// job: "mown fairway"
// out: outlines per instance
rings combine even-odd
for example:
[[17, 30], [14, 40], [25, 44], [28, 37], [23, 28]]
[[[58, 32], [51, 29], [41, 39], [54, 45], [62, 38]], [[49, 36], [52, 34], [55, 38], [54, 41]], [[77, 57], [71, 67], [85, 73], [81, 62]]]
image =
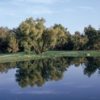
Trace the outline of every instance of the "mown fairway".
[[48, 51], [46, 52], [45, 52], [41, 54], [38, 55], [33, 53], [28, 54], [22, 53], [8, 54], [1, 54], [0, 57], [0, 63], [8, 62], [23, 61], [31, 60], [38, 59], [54, 58], [57, 57], [100, 57], [100, 51]]

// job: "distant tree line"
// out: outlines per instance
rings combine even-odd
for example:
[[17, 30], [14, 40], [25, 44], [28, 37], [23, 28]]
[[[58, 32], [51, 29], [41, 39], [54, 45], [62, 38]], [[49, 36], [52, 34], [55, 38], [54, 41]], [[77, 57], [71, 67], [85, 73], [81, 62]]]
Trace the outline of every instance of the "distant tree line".
[[84, 32], [82, 33], [81, 33], [77, 31], [72, 35], [65, 27], [60, 24], [56, 24], [48, 29], [45, 25], [45, 20], [42, 18], [38, 19], [28, 18], [20, 24], [17, 28], [13, 29], [3, 28], [5, 27], [0, 27], [0, 53], [10, 53], [23, 52], [30, 53], [32, 51], [38, 54], [39, 54], [48, 50], [100, 50], [100, 29], [97, 29], [93, 28], [90, 24], [89, 26], [84, 28]]

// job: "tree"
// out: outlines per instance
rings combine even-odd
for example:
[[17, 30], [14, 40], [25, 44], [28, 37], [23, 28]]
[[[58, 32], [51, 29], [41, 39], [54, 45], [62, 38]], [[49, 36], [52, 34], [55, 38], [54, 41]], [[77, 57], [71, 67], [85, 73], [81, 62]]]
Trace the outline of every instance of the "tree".
[[10, 33], [7, 38], [7, 51], [11, 53], [14, 53], [18, 51], [19, 50], [18, 46], [18, 42], [16, 38], [15, 33], [14, 33], [10, 31]]
[[3, 53], [7, 52], [7, 38], [9, 34], [9, 29], [7, 28], [0, 27], [0, 52]]
[[16, 31], [17, 37], [19, 40], [19, 45], [21, 50], [24, 51], [22, 50], [30, 52], [31, 51], [35, 51], [37, 54], [38, 52], [38, 54], [50, 49], [50, 48], [54, 48], [56, 45], [60, 45], [64, 43], [65, 43], [67, 37], [66, 34], [67, 32], [65, 28], [61, 25], [59, 24], [58, 26], [57, 24], [50, 28], [46, 28], [44, 24], [45, 20], [43, 19], [37, 19], [35, 20], [31, 18], [27, 19], [23, 22], [22, 22]]
[[75, 50], [84, 50], [85, 47], [87, 42], [88, 42], [88, 40], [87, 36], [84, 35], [77, 31], [76, 31], [74, 35], [72, 36], [73, 48]]
[[97, 29], [97, 34], [96, 39], [94, 45], [94, 49], [96, 50], [100, 50], [100, 28], [98, 31]]
[[47, 48], [47, 50], [50, 49], [54, 49], [56, 47], [57, 48], [66, 43], [68, 38], [68, 32], [66, 28], [65, 28], [60, 24], [55, 24], [54, 26], [48, 29], [46, 29], [46, 30], [43, 34], [43, 39], [42, 37], [43, 42], [43, 46], [41, 47], [43, 47], [43, 51], [45, 51]]
[[29, 52], [33, 50], [37, 53], [40, 53], [39, 46], [39, 42], [41, 39], [43, 32], [45, 29], [45, 28], [44, 24], [45, 20], [41, 18], [42, 19], [37, 19], [35, 20], [31, 18], [28, 19], [27, 18], [24, 22], [23, 21], [17, 29], [16, 32], [17, 37], [19, 40], [19, 44], [20, 50], [24, 51]]
[[91, 49], [94, 50], [92, 49], [96, 50], [100, 50], [100, 42], [99, 44], [100, 40], [100, 30], [97, 30], [90, 25], [89, 26], [84, 28], [84, 33], [88, 38], [89, 40], [87, 44], [87, 49]]

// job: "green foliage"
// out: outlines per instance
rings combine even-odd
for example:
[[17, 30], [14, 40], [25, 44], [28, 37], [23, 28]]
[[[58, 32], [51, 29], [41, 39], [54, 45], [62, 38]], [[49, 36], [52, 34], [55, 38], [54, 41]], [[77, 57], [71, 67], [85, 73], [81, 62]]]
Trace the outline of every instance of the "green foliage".
[[45, 50], [48, 49], [46, 50], [51, 49], [52, 49], [59, 45], [63, 45], [66, 41], [68, 37], [67, 38], [67, 33], [68, 33], [66, 29], [61, 25], [59, 24], [58, 24], [54, 25], [54, 26], [50, 28], [45, 31], [42, 38], [43, 42], [43, 49]]
[[90, 25], [84, 29], [84, 32], [86, 36], [87, 36], [89, 40], [87, 44], [87, 49], [100, 50], [100, 30], [97, 30]]
[[17, 30], [17, 36], [20, 40], [19, 41], [20, 47], [23, 48], [24, 52], [25, 51], [27, 50], [32, 51], [32, 50], [39, 54], [40, 53], [41, 53], [48, 50], [49, 49], [53, 48], [57, 45], [60, 45], [66, 42], [67, 37], [66, 36], [67, 30], [61, 25], [59, 24], [58, 26], [57, 24], [50, 28], [46, 28], [44, 25], [44, 21], [45, 23], [44, 19], [37, 19], [35, 20], [31, 18], [27, 19], [23, 22], [22, 22]]
[[18, 51], [19, 50], [18, 46], [18, 42], [14, 33], [10, 33], [10, 35], [8, 35], [7, 40], [7, 51], [11, 53], [14, 53]]
[[0, 27], [0, 53], [9, 53], [24, 52], [28, 54], [32, 52], [35, 52], [36, 54], [40, 54], [46, 51], [51, 50], [100, 50], [100, 29], [96, 30], [96, 29], [89, 25], [89, 26], [84, 28], [84, 34], [79, 33], [81, 32], [76, 31], [74, 35], [71, 35], [69, 31], [63, 25], [59, 24], [55, 24], [54, 26], [47, 28], [45, 25], [45, 20], [42, 18], [38, 19], [28, 18], [20, 24], [18, 28], [10, 30], [11, 29]]
[[0, 27], [0, 51], [1, 53], [5, 53], [7, 50], [7, 38], [9, 34], [9, 29], [7, 28]]
[[88, 42], [88, 38], [85, 36], [80, 34], [80, 32], [74, 32], [76, 33], [72, 36], [73, 48], [75, 50], [84, 50], [87, 42]]
[[22, 48], [22, 52], [24, 50], [26, 52], [32, 51], [33, 49], [36, 53], [40, 53], [39, 45], [40, 46], [39, 42], [42, 42], [43, 41], [40, 41], [43, 33], [45, 29], [44, 22], [45, 22], [44, 19], [40, 18], [42, 19], [37, 19], [35, 20], [31, 18], [30, 18], [28, 19], [27, 19], [23, 22], [22, 22], [16, 31], [17, 35], [17, 38], [19, 38], [19, 47]]

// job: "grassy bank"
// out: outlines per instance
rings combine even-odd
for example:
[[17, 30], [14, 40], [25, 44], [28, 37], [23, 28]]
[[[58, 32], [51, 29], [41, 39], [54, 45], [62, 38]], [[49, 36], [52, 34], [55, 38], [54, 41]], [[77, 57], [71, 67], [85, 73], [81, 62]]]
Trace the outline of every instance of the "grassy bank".
[[9, 54], [1, 54], [0, 57], [0, 63], [8, 62], [21, 61], [33, 60], [38, 59], [52, 58], [61, 57], [100, 57], [100, 51], [48, 51], [46, 52], [45, 52], [41, 54], [38, 55], [33, 53], [27, 54], [23, 53]]

